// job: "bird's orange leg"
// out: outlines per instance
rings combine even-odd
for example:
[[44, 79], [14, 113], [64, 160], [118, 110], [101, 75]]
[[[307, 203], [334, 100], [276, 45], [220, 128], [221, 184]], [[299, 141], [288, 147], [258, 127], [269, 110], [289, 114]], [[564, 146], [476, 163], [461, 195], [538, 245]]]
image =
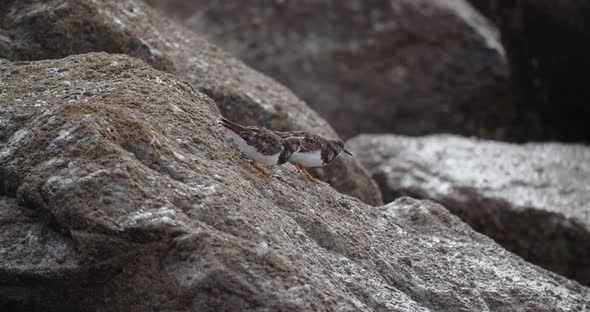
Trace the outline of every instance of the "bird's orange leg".
[[297, 162], [293, 162], [294, 165], [296, 169], [296, 172], [301, 173], [302, 173], [302, 172]]
[[269, 172], [260, 164], [255, 160], [252, 160], [251, 162], [254, 167], [256, 168], [265, 175], [269, 176]]
[[303, 166], [299, 165], [300, 170], [303, 172], [303, 173], [310, 181], [315, 182], [316, 182], [315, 178], [312, 177], [307, 170]]

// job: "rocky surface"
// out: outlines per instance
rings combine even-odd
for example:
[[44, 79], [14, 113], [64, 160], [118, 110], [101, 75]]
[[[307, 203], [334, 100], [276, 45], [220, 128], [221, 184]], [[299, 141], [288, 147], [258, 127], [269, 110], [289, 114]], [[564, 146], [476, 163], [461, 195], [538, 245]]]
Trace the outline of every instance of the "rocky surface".
[[351, 148], [371, 171], [378, 182], [387, 202], [404, 195], [435, 200], [442, 204], [478, 231], [492, 237], [503, 246], [530, 261], [551, 270], [590, 285], [590, 147], [550, 143], [517, 145], [442, 135], [413, 138], [390, 135], [368, 135], [358, 137], [348, 142]]
[[346, 0], [258, 1], [252, 2], [226, 1], [148, 0], [188, 26], [236, 55], [250, 65], [285, 84], [329, 121], [341, 136], [348, 138], [359, 133], [390, 132], [412, 135], [440, 132], [449, 132], [501, 139], [513, 139], [531, 135], [513, 112], [507, 66], [495, 28], [463, 0], [434, 1], [430, 0], [376, 0], [368, 1]]
[[577, 141], [590, 141], [590, 125], [587, 121], [590, 117], [590, 109], [587, 104], [587, 100], [590, 96], [590, 84], [586, 78], [590, 68], [590, 62], [587, 57], [590, 53], [590, 0], [565, 0], [561, 1], [539, 0], [500, 1], [494, 0], [469, 0], [476, 6], [493, 19], [501, 31], [503, 44], [506, 49], [514, 79], [517, 103], [516, 107], [522, 114], [529, 116], [526, 124], [539, 129], [541, 139]]
[[181, 80], [128, 56], [99, 53], [35, 62], [0, 61], [0, 196], [0, 281], [0, 306], [3, 310], [27, 311], [34, 307], [58, 311], [148, 311], [310, 311], [420, 311], [437, 310], [470, 311], [581, 311], [590, 305], [590, 289], [528, 263], [467, 226], [441, 206], [431, 202], [403, 198], [382, 207], [373, 207], [337, 192], [325, 183], [312, 184], [287, 166], [273, 168], [271, 177], [263, 176], [246, 161], [236, 149], [224, 143], [218, 120], [221, 115], [213, 100]]
[[[0, 196], [0, 232], [2, 236], [0, 243], [0, 310], [5, 311], [53, 311], [62, 310], [71, 305], [68, 286], [72, 288], [72, 292], [80, 292], [80, 287], [85, 283], [88, 276], [82, 268], [81, 259], [76, 249], [75, 242], [61, 231], [58, 225], [48, 212], [20, 205], [14, 197]], [[60, 284], [60, 288], [52, 288], [51, 283]]]
[[[0, 1], [0, 56], [12, 60], [35, 60], [61, 58], [68, 55], [98, 51], [127, 54], [142, 59], [155, 68], [172, 73], [188, 82], [214, 100], [225, 117], [244, 124], [270, 127], [277, 130], [308, 130], [335, 137], [336, 133], [325, 121], [287, 89], [274, 81], [251, 69], [238, 60], [193, 33], [163, 19], [156, 12], [139, 0], [110, 0], [106, 1], [86, 0], [54, 0], [45, 2], [31, 1]], [[382, 204], [378, 187], [355, 158], [342, 157], [328, 167], [312, 172], [319, 178], [328, 182], [339, 191], [356, 197], [372, 205]]]

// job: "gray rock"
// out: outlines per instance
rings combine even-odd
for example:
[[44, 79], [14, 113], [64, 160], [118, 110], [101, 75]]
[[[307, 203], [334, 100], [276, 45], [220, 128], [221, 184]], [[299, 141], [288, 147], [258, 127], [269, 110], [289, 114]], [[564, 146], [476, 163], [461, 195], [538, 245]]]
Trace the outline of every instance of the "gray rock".
[[341, 136], [348, 138], [357, 134], [390, 132], [411, 135], [442, 132], [450, 132], [501, 139], [514, 139], [522, 135], [533, 135], [518, 123], [513, 122], [515, 109], [512, 105], [508, 69], [495, 27], [463, 0], [384, 0], [362, 1], [356, 0], [242, 1], [176, 0], [147, 0], [152, 4], [239, 57], [248, 64], [285, 84], [330, 122]]
[[350, 146], [363, 161], [378, 182], [387, 201], [406, 195], [434, 200], [442, 204], [478, 231], [491, 237], [505, 247], [532, 262], [590, 286], [590, 147], [552, 143], [518, 145], [443, 135], [414, 138], [390, 135], [370, 136], [360, 136], [349, 141]]
[[[251, 69], [235, 58], [191, 32], [162, 18], [152, 9], [139, 0], [120, 0], [97, 1], [73, 0], [40, 2], [4, 1], [0, 3], [0, 33], [9, 39], [3, 41], [0, 35], [0, 56], [12, 60], [36, 60], [60, 58], [70, 55], [98, 51], [127, 54], [142, 59], [157, 69], [172, 73], [186, 80], [194, 87], [213, 99], [225, 117], [244, 124], [270, 127], [277, 130], [303, 130], [314, 131], [327, 136], [336, 137], [334, 130], [310, 108], [283, 86]], [[340, 158], [324, 169], [314, 171], [317, 177], [328, 182], [339, 191], [356, 197], [371, 205], [381, 205], [382, 201], [378, 187], [356, 159]]]
[[[63, 310], [70, 305], [69, 296], [62, 297], [72, 285], [71, 280], [78, 278], [84, 278], [82, 259], [76, 250], [72, 239], [55, 229], [55, 222], [46, 211], [28, 208], [18, 204], [15, 198], [0, 196], [0, 231], [2, 239], [0, 241], [0, 277], [0, 308], [4, 311], [13, 311], [19, 308], [23, 310], [38, 310], [42, 309]], [[59, 285], [57, 288], [41, 287], [49, 282]], [[78, 287], [74, 292], [82, 290]]]
[[[0, 110], [0, 196], [9, 197], [1, 201], [0, 246], [12, 250], [0, 249], [0, 303], [3, 310], [28, 311], [32, 307], [45, 310], [100, 311], [422, 311], [434, 310], [471, 311], [580, 311], [590, 306], [590, 289], [528, 263], [473, 230], [441, 206], [431, 202], [403, 198], [382, 207], [373, 207], [337, 192], [325, 183], [312, 184], [287, 166], [273, 168], [271, 177], [263, 176], [246, 161], [238, 150], [224, 143], [217, 120], [222, 116], [214, 102], [185, 82], [128, 56], [95, 53], [39, 62], [0, 62], [1, 105]], [[32, 262], [14, 270], [16, 258]], [[34, 295], [22, 300], [22, 294], [30, 290]], [[59, 254], [65, 256], [62, 264], [55, 260]], [[25, 217], [28, 211], [35, 211], [35, 216]], [[23, 242], [26, 247], [12, 249]], [[24, 241], [23, 233], [32, 233]]]

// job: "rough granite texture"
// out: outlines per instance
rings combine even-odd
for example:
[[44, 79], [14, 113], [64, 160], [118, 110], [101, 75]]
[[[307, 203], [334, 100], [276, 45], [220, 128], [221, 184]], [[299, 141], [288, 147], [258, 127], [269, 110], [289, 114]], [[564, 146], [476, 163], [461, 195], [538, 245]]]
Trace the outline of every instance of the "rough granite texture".
[[391, 135], [362, 135], [347, 142], [353, 151], [369, 169], [380, 185], [385, 199], [389, 202], [402, 195], [434, 200], [442, 204], [478, 231], [491, 237], [508, 249], [518, 254], [527, 260], [590, 286], [590, 148], [585, 146], [551, 143], [518, 145], [443, 135], [414, 138]]
[[148, 2], [242, 59], [248, 64], [285, 84], [330, 122], [339, 134], [346, 138], [362, 133], [377, 133], [390, 132], [409, 135], [418, 135], [440, 132], [449, 132], [500, 139], [514, 139], [535, 134], [529, 133], [530, 126], [520, 122], [512, 105], [508, 66], [495, 28], [464, 0], [302, 0], [282, 1], [270, 0], [248, 1], [173, 0], [148, 0]]
[[[201, 38], [197, 35], [162, 18], [152, 9], [139, 0], [79, 0], [21, 1], [9, 0], [0, 2], [0, 56], [12, 60], [36, 60], [60, 58], [70, 55], [98, 51], [127, 54], [142, 59], [155, 68], [171, 73], [187, 81], [194, 87], [213, 99], [225, 117], [242, 124], [264, 126], [279, 130], [303, 130], [314, 131], [332, 137], [336, 137], [334, 130], [317, 114], [285, 87], [246, 66], [242, 62]], [[354, 196], [371, 205], [381, 205], [382, 200], [377, 186], [355, 158], [342, 157], [333, 162], [330, 166], [311, 172], [341, 192]]]
[[373, 207], [337, 192], [325, 183], [311, 183], [288, 166], [274, 168], [270, 177], [263, 176], [246, 161], [237, 149], [225, 143], [218, 121], [221, 115], [214, 101], [185, 82], [129, 56], [95, 53], [39, 62], [11, 62], [0, 59], [0, 236], [0, 308], [4, 311], [48, 310], [53, 311], [456, 311], [583, 311], [590, 306], [590, 289], [522, 260], [460, 221], [441, 206], [432, 202], [403, 198], [385, 206]]

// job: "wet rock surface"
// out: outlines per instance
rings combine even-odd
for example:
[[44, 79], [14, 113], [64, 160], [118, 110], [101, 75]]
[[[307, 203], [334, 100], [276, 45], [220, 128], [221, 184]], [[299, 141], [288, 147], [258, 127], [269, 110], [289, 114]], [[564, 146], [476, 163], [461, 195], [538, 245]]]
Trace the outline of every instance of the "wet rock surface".
[[[201, 38], [197, 35], [162, 18], [152, 9], [139, 0], [107, 1], [74, 0], [69, 1], [54, 0], [45, 2], [31, 1], [1, 1], [0, 6], [0, 57], [21, 61], [61, 58], [69, 55], [97, 51], [126, 54], [142, 59], [157, 69], [172, 73], [188, 82], [196, 89], [206, 94], [213, 99], [225, 117], [243, 124], [269, 127], [278, 130], [301, 130], [314, 131], [330, 137], [336, 137], [334, 130], [310, 108], [285, 87], [246, 66], [242, 62]], [[383, 204], [378, 187], [355, 158], [339, 158], [328, 167], [312, 172], [319, 178], [328, 182], [339, 191], [356, 197], [372, 205]]]
[[507, 64], [495, 29], [464, 0], [445, 1], [413, 0], [390, 1], [382, 0], [368, 1], [344, 0], [264, 1], [248, 2], [224, 1], [150, 0], [149, 2], [239, 57], [248, 64], [285, 84], [329, 121], [341, 136], [348, 138], [360, 133], [391, 132], [410, 135], [419, 135], [438, 132], [449, 132], [500, 139], [512, 139], [536, 135], [528, 132], [531, 127], [523, 127], [512, 106]]
[[590, 117], [587, 101], [590, 96], [590, 84], [586, 78], [590, 68], [590, 62], [587, 57], [590, 53], [590, 0], [565, 0], [561, 1], [535, 0], [502, 1], [492, 0], [469, 0], [476, 6], [489, 16], [498, 26], [501, 31], [502, 42], [505, 47], [510, 64], [514, 83], [516, 107], [523, 115], [528, 116], [524, 122], [530, 126], [538, 129], [539, 136], [530, 139], [570, 141], [590, 141], [590, 125], [587, 121]]
[[[271, 178], [262, 175], [248, 164], [238, 150], [224, 143], [217, 120], [222, 116], [214, 101], [187, 83], [128, 56], [99, 53], [35, 62], [0, 61], [1, 92], [0, 123], [1, 247], [0, 252], [1, 308], [25, 312], [32, 306], [58, 311], [164, 310], [183, 311], [329, 311], [528, 310], [559, 311], [582, 310], [590, 304], [590, 289], [526, 262], [470, 228], [438, 204], [403, 197], [383, 207], [371, 207], [354, 198], [340, 194], [325, 183], [312, 184], [286, 166], [273, 168]], [[14, 259], [28, 259], [30, 263], [20, 264]]]
[[590, 285], [590, 148], [585, 146], [552, 143], [515, 145], [446, 135], [439, 135], [417, 138], [389, 135], [363, 135], [348, 141], [350, 147], [369, 169], [380, 185], [386, 201], [390, 201], [400, 196], [410, 196], [438, 201], [478, 231], [487, 235], [527, 260], [586, 284]]

